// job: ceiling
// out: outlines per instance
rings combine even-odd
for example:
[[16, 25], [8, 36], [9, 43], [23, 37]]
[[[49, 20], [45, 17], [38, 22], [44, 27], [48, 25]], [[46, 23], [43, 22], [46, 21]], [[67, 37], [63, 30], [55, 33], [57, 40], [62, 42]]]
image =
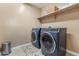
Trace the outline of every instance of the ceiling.
[[71, 3], [30, 3], [31, 5], [37, 7], [38, 8], [42, 8], [50, 4], [58, 6], [59, 8], [63, 8], [65, 6], [69, 5]]

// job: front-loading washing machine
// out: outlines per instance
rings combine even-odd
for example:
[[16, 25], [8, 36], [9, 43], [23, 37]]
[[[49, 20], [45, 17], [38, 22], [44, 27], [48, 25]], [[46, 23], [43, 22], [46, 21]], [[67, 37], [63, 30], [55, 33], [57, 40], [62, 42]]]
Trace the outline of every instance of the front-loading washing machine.
[[65, 56], [66, 52], [66, 28], [42, 28], [41, 31], [40, 41], [41, 45], [41, 50], [43, 55], [48, 56]]
[[32, 36], [31, 34], [32, 38], [32, 43], [36, 48], [40, 48], [40, 34], [41, 28], [33, 28], [32, 31]]

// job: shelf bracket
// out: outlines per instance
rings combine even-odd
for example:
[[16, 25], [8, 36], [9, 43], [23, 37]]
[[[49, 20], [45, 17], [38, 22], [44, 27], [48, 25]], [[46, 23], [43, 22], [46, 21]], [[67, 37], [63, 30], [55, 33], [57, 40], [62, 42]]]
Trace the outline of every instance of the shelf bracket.
[[56, 22], [56, 14], [54, 14], [54, 18]]

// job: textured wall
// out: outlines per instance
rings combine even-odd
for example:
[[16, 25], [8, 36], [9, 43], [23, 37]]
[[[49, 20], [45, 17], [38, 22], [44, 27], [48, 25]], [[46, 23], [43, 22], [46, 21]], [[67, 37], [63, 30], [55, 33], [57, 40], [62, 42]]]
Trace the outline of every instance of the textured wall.
[[12, 42], [12, 46], [18, 46], [16, 45], [26, 44], [26, 43], [31, 41], [31, 31], [33, 27], [39, 27], [40, 25], [39, 20], [38, 22], [37, 18], [40, 14], [40, 10], [39, 9], [32, 6], [30, 6], [26, 4], [0, 4], [0, 44], [5, 41], [11, 41]]

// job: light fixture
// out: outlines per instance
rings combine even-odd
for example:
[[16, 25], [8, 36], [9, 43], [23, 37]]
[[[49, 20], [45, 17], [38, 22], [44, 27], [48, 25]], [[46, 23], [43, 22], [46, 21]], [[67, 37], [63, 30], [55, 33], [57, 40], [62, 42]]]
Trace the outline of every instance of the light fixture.
[[22, 4], [19, 8], [19, 11], [17, 12], [22, 13], [24, 10], [25, 6], [23, 5]]

